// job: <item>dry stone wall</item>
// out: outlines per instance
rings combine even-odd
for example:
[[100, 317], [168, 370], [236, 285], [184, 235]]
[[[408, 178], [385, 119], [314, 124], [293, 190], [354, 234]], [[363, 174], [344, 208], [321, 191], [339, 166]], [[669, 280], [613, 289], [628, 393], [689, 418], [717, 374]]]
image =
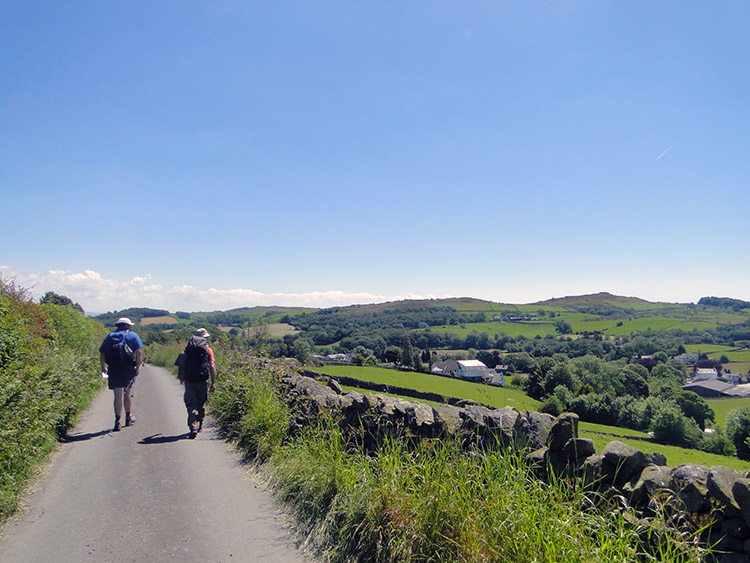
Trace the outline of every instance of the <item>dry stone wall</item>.
[[660, 454], [647, 454], [619, 441], [612, 441], [600, 452], [596, 452], [593, 441], [578, 437], [578, 415], [567, 413], [555, 418], [547, 414], [510, 408], [491, 408], [467, 401], [459, 405], [443, 404], [435, 407], [375, 393], [344, 392], [336, 380], [320, 376], [316, 379], [296, 372], [284, 377], [285, 394], [292, 409], [291, 431], [296, 431], [316, 420], [322, 413], [332, 414], [345, 431], [369, 451], [375, 451], [385, 435], [398, 432], [413, 439], [432, 438], [453, 438], [466, 445], [516, 447], [525, 449], [529, 461], [540, 479], [548, 479], [551, 475], [580, 477], [602, 499], [618, 499], [626, 516], [647, 524], [656, 504], [667, 502], [675, 508], [675, 520], [708, 523], [705, 534], [724, 554], [718, 560], [722, 563], [750, 563], [750, 472], [720, 467], [706, 467], [695, 465], [666, 466], [666, 458]]

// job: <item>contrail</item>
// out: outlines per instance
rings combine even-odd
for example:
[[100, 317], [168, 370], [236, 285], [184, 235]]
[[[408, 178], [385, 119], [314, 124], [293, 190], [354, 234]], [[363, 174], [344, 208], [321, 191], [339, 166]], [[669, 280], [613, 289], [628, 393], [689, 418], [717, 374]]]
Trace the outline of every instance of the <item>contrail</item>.
[[659, 155], [656, 159], [657, 160], [661, 159], [665, 154], [666, 154], [673, 148], [674, 144], [671, 145], [671, 146]]

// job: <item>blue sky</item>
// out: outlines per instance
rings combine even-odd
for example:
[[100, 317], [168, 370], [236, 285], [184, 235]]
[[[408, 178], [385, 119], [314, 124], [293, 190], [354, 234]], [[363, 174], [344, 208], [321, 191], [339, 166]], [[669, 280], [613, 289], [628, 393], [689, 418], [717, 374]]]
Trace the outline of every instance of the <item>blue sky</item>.
[[40, 295], [49, 290], [67, 295], [92, 312], [142, 306], [191, 311], [271, 304], [325, 306], [420, 297], [470, 296], [515, 304], [601, 291], [658, 301], [693, 302], [708, 294], [750, 299], [750, 253], [745, 222], [750, 174], [749, 5], [745, 2], [375, 2], [31, 2], [0, 4], [0, 190], [5, 241], [0, 252], [0, 273]]

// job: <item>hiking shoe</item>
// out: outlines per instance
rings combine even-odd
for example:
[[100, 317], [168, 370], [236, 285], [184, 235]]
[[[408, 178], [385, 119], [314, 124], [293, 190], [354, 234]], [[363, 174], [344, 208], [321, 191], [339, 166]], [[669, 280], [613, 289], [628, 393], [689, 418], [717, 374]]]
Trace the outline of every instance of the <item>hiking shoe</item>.
[[121, 430], [121, 424], [119, 420], [116, 420], [113, 429], [114, 432], [117, 432]]
[[198, 433], [194, 430], [191, 430], [189, 434], [189, 439], [195, 439], [197, 434]]
[[198, 434], [199, 433], [202, 431], [203, 421], [200, 421], [197, 430]]
[[128, 427], [133, 425], [136, 421], [135, 417], [131, 415], [127, 415], [125, 421], [125, 426]]

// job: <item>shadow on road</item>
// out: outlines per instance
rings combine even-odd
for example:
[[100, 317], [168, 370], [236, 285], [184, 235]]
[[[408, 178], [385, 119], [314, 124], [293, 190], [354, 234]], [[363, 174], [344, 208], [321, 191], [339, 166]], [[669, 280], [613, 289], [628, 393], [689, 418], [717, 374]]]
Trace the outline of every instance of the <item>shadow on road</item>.
[[179, 440], [188, 439], [189, 433], [185, 433], [180, 435], [170, 436], [164, 436], [157, 434], [150, 436], [144, 438], [137, 443], [140, 444], [160, 444], [174, 442]]
[[105, 435], [109, 434], [111, 431], [111, 429], [105, 429], [100, 431], [92, 433], [79, 434], [69, 435], [65, 436], [61, 441], [65, 443], [84, 441]]

